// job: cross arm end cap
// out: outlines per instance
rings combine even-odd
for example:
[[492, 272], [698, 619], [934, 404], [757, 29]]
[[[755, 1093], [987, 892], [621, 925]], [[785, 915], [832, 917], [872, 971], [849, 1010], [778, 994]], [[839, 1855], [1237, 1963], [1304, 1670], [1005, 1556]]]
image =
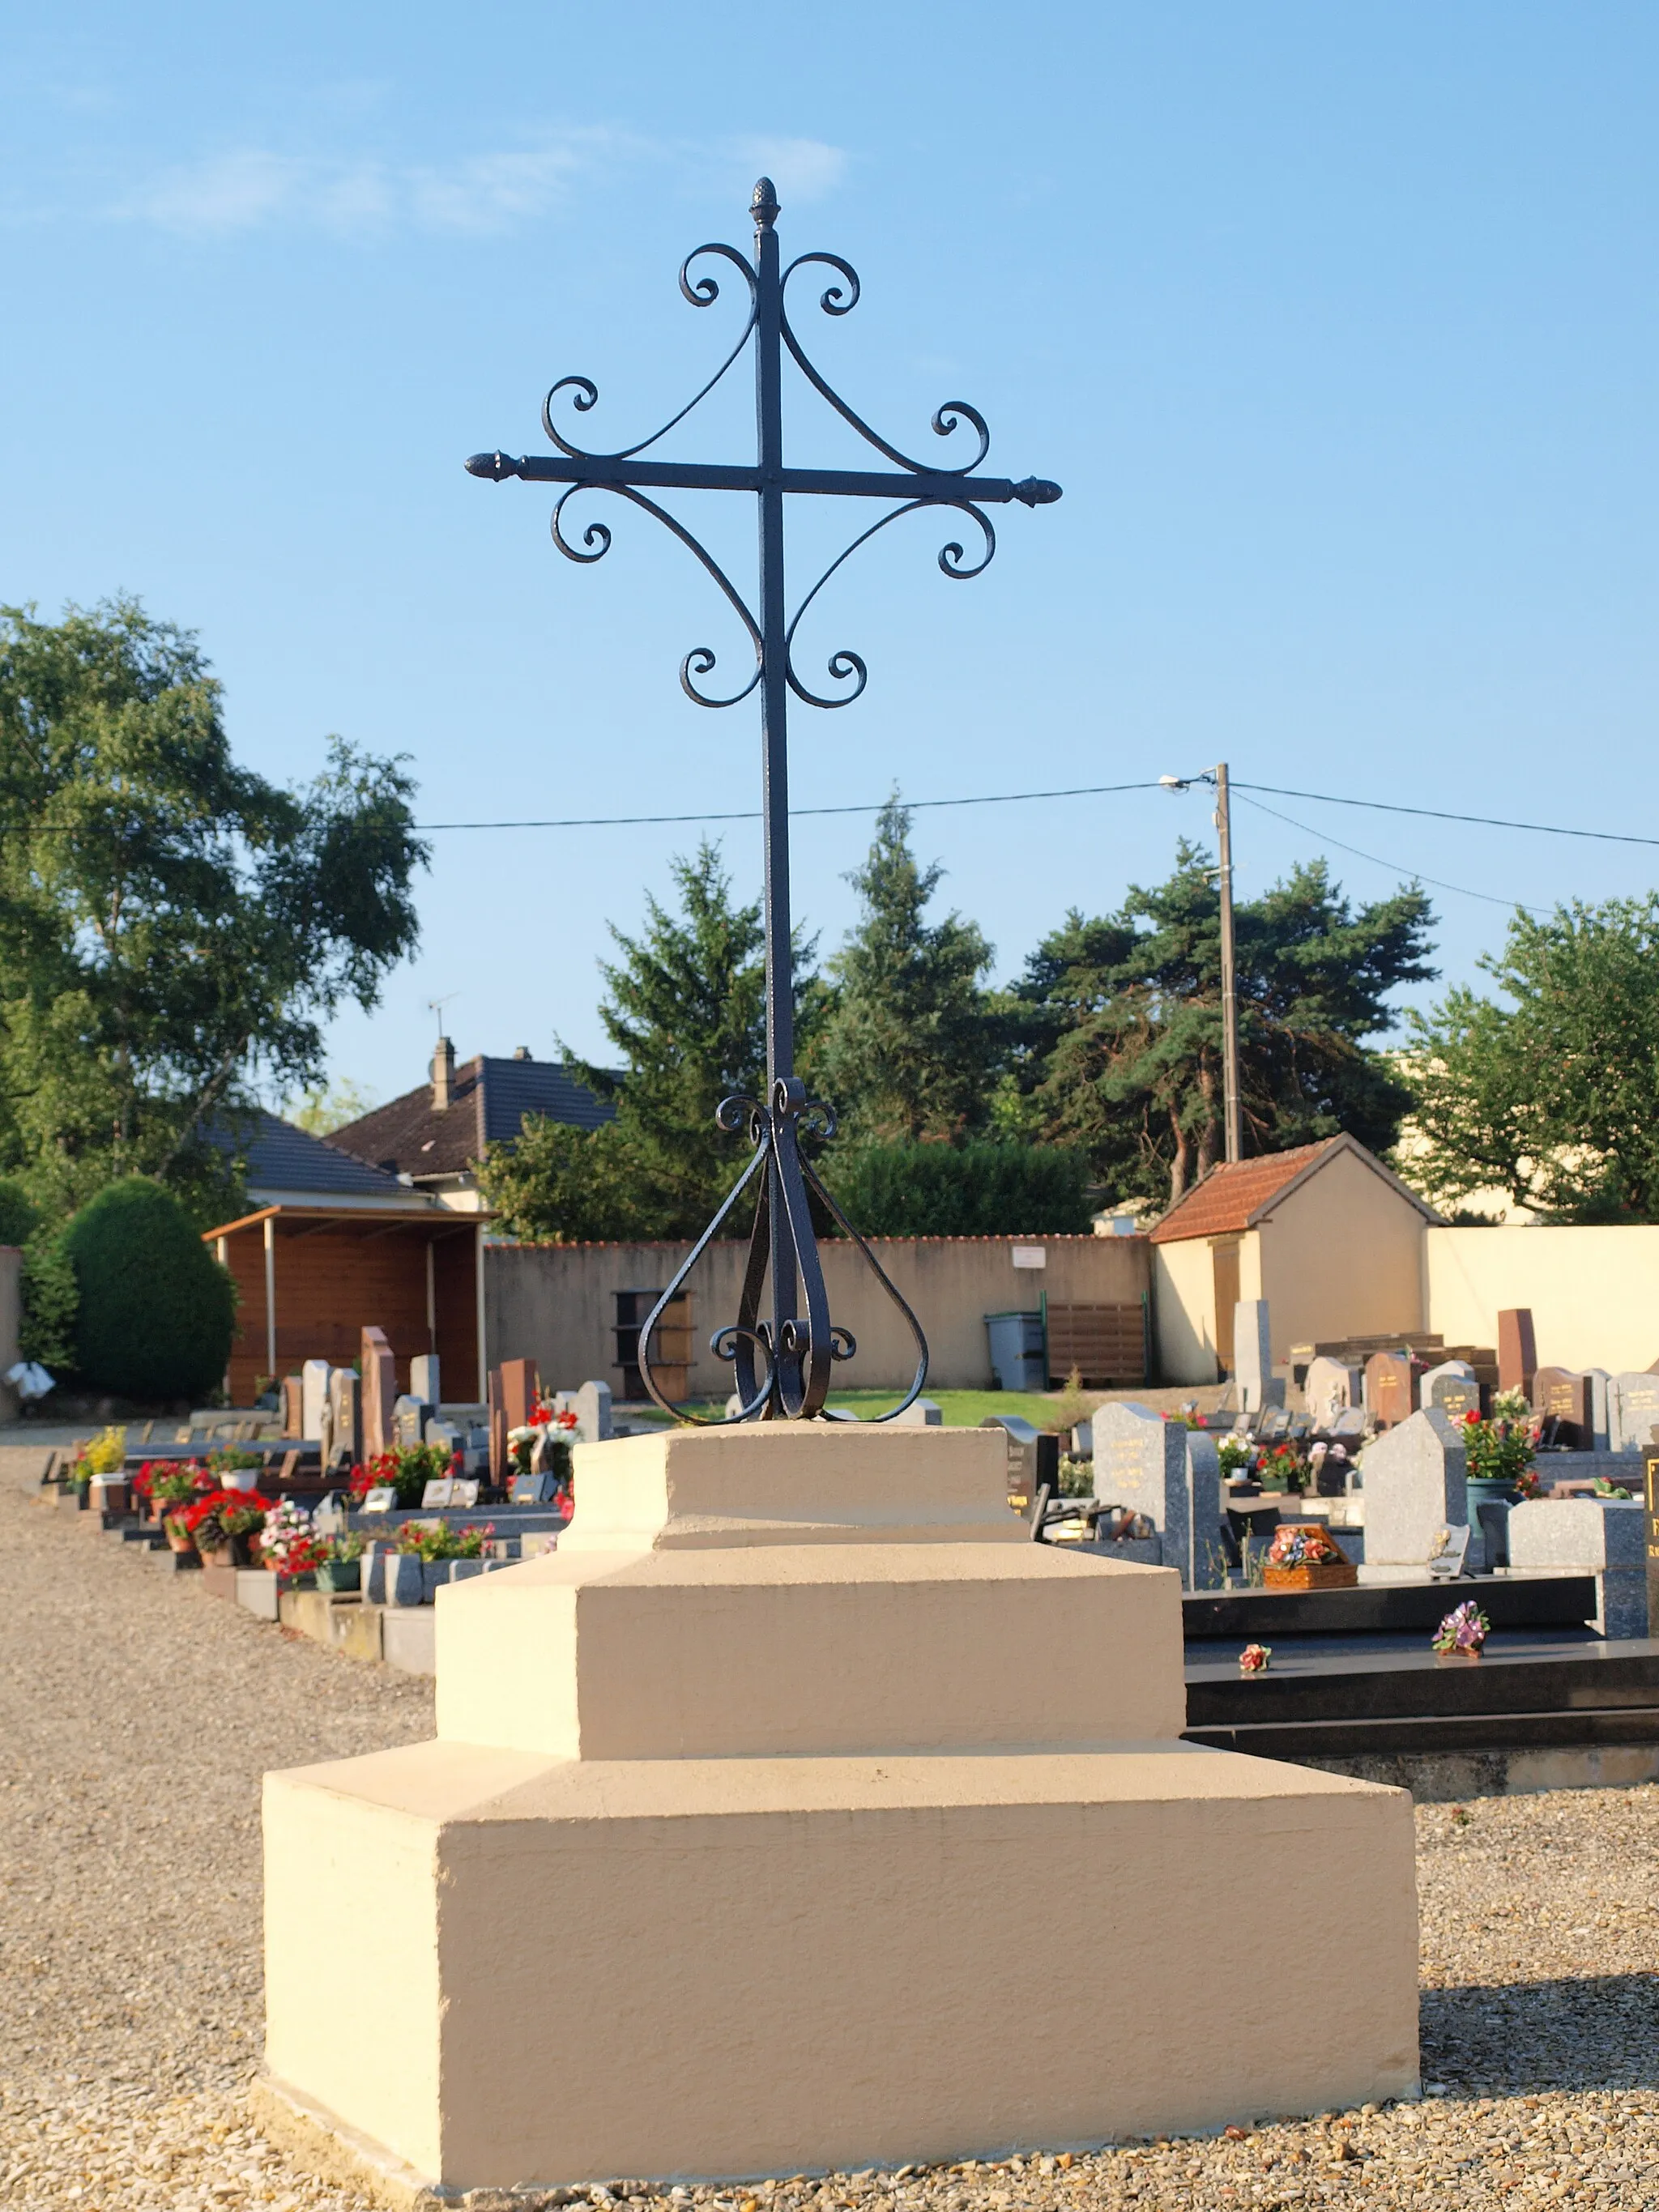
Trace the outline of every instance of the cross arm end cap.
[[1029, 477], [1013, 486], [1013, 497], [1030, 507], [1053, 503], [1062, 498], [1062, 489], [1057, 483]]
[[465, 465], [467, 472], [477, 477], [499, 482], [520, 473], [520, 465], [519, 461], [496, 450], [493, 453], [475, 454], [468, 458]]

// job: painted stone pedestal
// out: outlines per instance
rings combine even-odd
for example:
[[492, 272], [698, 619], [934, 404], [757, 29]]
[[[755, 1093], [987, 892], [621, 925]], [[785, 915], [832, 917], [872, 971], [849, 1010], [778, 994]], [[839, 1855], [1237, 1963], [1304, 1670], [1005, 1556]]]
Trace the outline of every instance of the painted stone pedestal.
[[[379, 2166], [388, 2186], [497, 2187], [632, 2177], [732, 2177], [1070, 2145], [1402, 2094], [1417, 2081], [1415, 1905], [1410, 1803], [1404, 1793], [1185, 1744], [1177, 1577], [1032, 1544], [1006, 1508], [1004, 1445], [996, 1432], [820, 1427], [628, 1438], [578, 1449], [576, 1517], [556, 1553], [437, 1595], [438, 1741], [267, 1778], [267, 2104]], [[1306, 1946], [1236, 1905], [1238, 1869], [1316, 1864], [1322, 1875]], [[316, 1982], [318, 1901], [334, 1899], [357, 1926], [352, 1974]]]

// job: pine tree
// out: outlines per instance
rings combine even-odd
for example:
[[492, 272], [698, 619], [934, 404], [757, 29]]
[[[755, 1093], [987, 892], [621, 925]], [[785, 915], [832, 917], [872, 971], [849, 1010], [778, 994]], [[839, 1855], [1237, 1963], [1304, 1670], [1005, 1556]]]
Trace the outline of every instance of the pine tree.
[[1001, 1045], [1001, 1024], [980, 982], [993, 954], [978, 928], [953, 912], [931, 925], [923, 917], [944, 872], [939, 865], [919, 867], [909, 846], [910, 814], [896, 796], [883, 808], [866, 864], [847, 878], [859, 894], [863, 909], [858, 925], [828, 966], [833, 996], [812, 1066], [816, 1085], [836, 1109], [849, 1141], [959, 1140], [984, 1127], [989, 1117]]

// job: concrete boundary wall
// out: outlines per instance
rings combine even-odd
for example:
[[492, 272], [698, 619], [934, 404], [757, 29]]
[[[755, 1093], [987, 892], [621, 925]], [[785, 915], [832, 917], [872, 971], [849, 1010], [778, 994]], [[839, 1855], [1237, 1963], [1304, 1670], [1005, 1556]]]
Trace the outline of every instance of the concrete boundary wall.
[[1496, 1346], [1498, 1311], [1517, 1306], [1532, 1310], [1540, 1362], [1578, 1370], [1597, 1365], [1613, 1372], [1645, 1370], [1659, 1358], [1659, 1225], [1566, 1226], [1506, 1225], [1491, 1228], [1425, 1228], [1428, 1326], [1449, 1342]]
[[[1139, 1302], [1151, 1281], [1150, 1249], [1142, 1237], [872, 1239], [872, 1249], [921, 1322], [931, 1352], [929, 1384], [941, 1388], [987, 1388], [992, 1380], [984, 1317], [989, 1312], [1036, 1309], [1043, 1293], [1055, 1304]], [[486, 1328], [489, 1361], [534, 1358], [547, 1386], [571, 1387], [591, 1376], [621, 1389], [615, 1346], [616, 1291], [664, 1287], [690, 1248], [688, 1243], [488, 1245], [485, 1251]], [[837, 1384], [852, 1389], [908, 1387], [915, 1363], [908, 1329], [853, 1245], [838, 1238], [821, 1246], [832, 1318], [857, 1338], [858, 1357], [837, 1369]], [[693, 1395], [724, 1395], [732, 1388], [732, 1367], [710, 1355], [708, 1339], [718, 1326], [735, 1320], [747, 1243], [731, 1240], [713, 1245], [690, 1282], [695, 1360], [689, 1384]], [[1043, 1267], [1015, 1267], [1012, 1255], [1040, 1248], [1046, 1257]]]

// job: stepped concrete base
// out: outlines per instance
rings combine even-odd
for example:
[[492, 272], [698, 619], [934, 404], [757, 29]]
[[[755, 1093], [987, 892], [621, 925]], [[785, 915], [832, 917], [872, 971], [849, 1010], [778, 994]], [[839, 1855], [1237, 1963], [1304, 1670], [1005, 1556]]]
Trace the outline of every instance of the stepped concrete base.
[[[438, 1592], [439, 1741], [266, 1778], [267, 2062], [271, 2089], [379, 2188], [507, 2189], [635, 2177], [732, 2178], [1073, 2145], [1408, 2094], [1417, 2081], [1416, 1920], [1410, 1799], [1368, 1783], [1183, 1744], [1178, 1577], [1032, 1545], [1006, 1509], [1004, 1446], [995, 1432], [823, 1428], [645, 1437], [578, 1448], [576, 1541], [550, 1558]], [[1319, 1909], [1284, 1928], [1238, 1907], [1240, 1869], [1317, 1866]], [[314, 1964], [318, 1896], [358, 1900], [352, 1972], [319, 1990]]]

